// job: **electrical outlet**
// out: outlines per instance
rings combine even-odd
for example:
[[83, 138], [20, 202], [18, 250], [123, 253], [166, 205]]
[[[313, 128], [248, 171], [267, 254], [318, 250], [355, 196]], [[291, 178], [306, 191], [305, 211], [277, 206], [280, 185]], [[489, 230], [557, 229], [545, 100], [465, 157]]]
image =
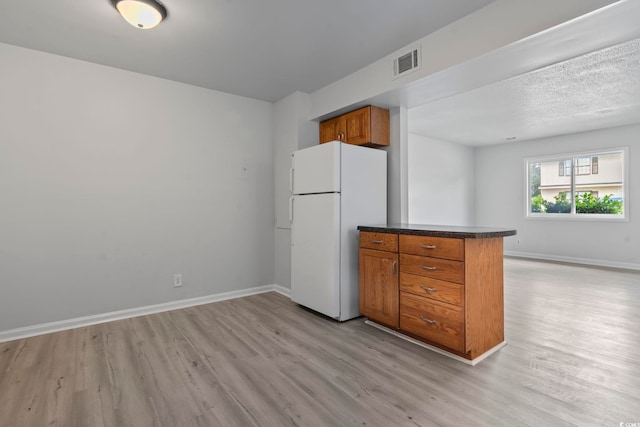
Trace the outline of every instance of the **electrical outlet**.
[[174, 277], [174, 287], [182, 287], [183, 283], [182, 278], [182, 274], [175, 274]]

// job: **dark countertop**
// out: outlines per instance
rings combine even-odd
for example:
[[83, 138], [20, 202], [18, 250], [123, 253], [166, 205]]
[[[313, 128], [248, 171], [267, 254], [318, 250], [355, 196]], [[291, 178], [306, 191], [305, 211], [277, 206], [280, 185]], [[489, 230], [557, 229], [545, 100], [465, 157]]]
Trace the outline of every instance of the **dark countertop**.
[[448, 226], [438, 225], [412, 224], [387, 224], [385, 225], [359, 226], [356, 228], [361, 231], [415, 235], [455, 238], [488, 238], [512, 236], [518, 234], [515, 229], [492, 228], [484, 227]]

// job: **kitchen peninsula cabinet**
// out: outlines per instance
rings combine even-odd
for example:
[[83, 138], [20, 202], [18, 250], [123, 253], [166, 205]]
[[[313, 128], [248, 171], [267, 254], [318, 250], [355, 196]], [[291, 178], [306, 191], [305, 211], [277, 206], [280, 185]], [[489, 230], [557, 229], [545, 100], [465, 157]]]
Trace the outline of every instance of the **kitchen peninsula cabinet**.
[[388, 146], [390, 141], [389, 120], [389, 110], [373, 106], [367, 106], [328, 120], [324, 121], [320, 123], [320, 144], [336, 140], [355, 145], [361, 145], [375, 147]]
[[362, 314], [368, 318], [369, 323], [408, 338], [472, 364], [476, 363], [504, 345], [503, 237], [517, 234], [515, 230], [471, 227], [454, 227], [411, 225], [388, 225], [384, 226], [360, 226], [360, 304]]

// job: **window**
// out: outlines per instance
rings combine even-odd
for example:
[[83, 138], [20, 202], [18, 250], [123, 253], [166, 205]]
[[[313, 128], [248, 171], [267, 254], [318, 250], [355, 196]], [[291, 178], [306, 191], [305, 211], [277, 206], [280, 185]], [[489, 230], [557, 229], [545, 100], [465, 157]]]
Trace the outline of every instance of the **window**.
[[572, 167], [572, 163], [571, 159], [566, 159], [568, 160], [561, 160], [559, 163], [559, 176], [570, 176], [571, 174]]
[[[597, 155], [592, 157], [580, 157], [575, 159], [576, 167], [576, 175], [581, 175], [598, 174], [598, 159]], [[567, 159], [559, 162], [559, 176], [571, 176], [572, 167], [573, 161], [572, 159]]]
[[526, 209], [527, 217], [550, 218], [588, 218], [627, 219], [625, 206], [628, 202], [626, 195], [627, 147], [608, 151], [569, 154], [550, 157], [526, 159], [527, 195], [526, 199], [527, 203]]
[[591, 174], [591, 157], [580, 157], [582, 158], [577, 158], [575, 159], [576, 165], [576, 175], [587, 175]]

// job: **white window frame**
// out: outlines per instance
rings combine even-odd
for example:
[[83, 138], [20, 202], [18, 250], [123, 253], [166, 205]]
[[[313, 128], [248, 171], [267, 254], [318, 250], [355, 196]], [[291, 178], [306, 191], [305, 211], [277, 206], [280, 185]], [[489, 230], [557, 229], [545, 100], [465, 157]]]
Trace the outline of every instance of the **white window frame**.
[[[563, 153], [555, 155], [529, 157], [524, 159], [525, 178], [524, 182], [525, 186], [524, 192], [525, 196], [525, 213], [524, 218], [527, 220], [569, 220], [613, 221], [617, 222], [624, 221], [629, 222], [629, 146], [624, 147], [606, 148], [598, 150], [583, 151], [570, 153]], [[554, 161], [558, 162], [570, 158], [572, 160], [579, 157], [589, 157], [615, 153], [623, 153], [623, 170], [622, 174], [623, 180], [623, 215], [611, 214], [591, 214], [575, 213], [575, 201], [572, 200], [572, 213], [543, 213], [531, 212], [531, 195], [529, 182], [530, 178], [530, 164], [535, 163], [550, 162]], [[570, 192], [573, 196], [575, 193], [575, 175], [572, 170], [571, 188]]]

